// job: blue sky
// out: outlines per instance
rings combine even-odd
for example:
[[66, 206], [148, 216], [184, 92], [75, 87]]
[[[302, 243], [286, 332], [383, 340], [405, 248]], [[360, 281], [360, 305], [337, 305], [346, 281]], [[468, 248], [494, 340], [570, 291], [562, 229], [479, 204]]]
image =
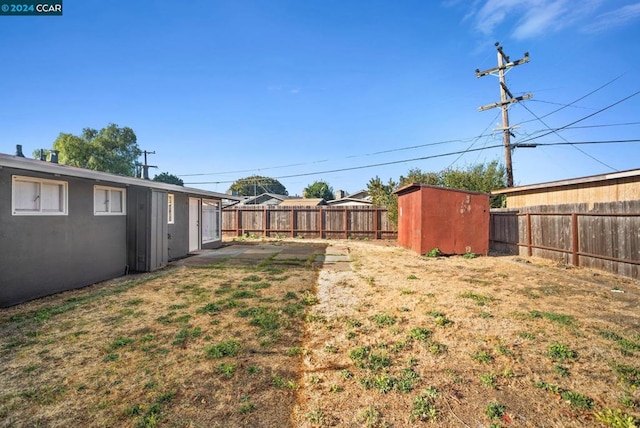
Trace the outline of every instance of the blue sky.
[[[499, 101], [498, 79], [490, 75], [477, 79], [473, 71], [497, 66], [495, 42], [499, 41], [513, 61], [529, 51], [531, 62], [509, 70], [506, 83], [515, 96], [531, 92], [534, 98], [509, 109], [516, 143], [534, 137], [537, 144], [638, 139], [640, 133], [640, 84], [640, 2], [632, 0], [412, 0], [396, 1], [194, 0], [187, 2], [65, 0], [63, 17], [0, 17], [1, 63], [0, 152], [14, 154], [16, 144], [22, 144], [27, 155], [37, 148], [49, 148], [60, 132], [79, 134], [84, 127], [101, 128], [112, 122], [135, 130], [140, 148], [157, 152], [149, 161], [160, 168], [150, 173], [166, 172], [179, 175], [191, 186], [224, 192], [235, 179], [255, 174], [277, 177], [293, 195], [317, 179], [326, 181], [335, 188], [353, 192], [365, 188], [370, 178], [395, 179], [412, 168], [434, 171], [504, 158], [501, 138], [499, 109], [478, 112], [477, 107]], [[541, 146], [513, 151], [515, 185], [640, 168], [640, 142], [617, 144]], [[452, 156], [438, 156], [469, 149], [485, 149]], [[563, 127], [573, 125], [551, 134], [547, 129]]]

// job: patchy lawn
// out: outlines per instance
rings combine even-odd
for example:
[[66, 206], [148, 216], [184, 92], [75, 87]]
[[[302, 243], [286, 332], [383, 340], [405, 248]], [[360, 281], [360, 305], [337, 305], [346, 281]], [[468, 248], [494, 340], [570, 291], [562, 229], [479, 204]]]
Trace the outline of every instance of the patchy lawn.
[[350, 269], [313, 269], [312, 260], [267, 258], [256, 266], [240, 266], [227, 259], [208, 266], [175, 268], [66, 293], [0, 311], [0, 421], [2, 426], [244, 426], [248, 427], [313, 426], [383, 427], [428, 426], [483, 426], [524, 427], [553, 426], [634, 426], [640, 404], [640, 287], [637, 281], [542, 260], [516, 257], [427, 258], [382, 242], [332, 241], [331, 245], [351, 258]]

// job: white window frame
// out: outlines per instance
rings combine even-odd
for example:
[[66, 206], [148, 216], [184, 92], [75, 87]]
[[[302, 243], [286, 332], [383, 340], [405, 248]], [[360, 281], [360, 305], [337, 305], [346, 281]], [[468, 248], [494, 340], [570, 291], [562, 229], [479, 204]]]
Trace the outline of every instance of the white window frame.
[[[64, 216], [68, 215], [68, 181], [52, 180], [34, 177], [12, 175], [12, 216], [27, 216], [31, 215], [44, 216]], [[17, 207], [18, 203], [18, 197], [17, 182], [25, 182], [37, 184], [36, 193], [37, 191], [36, 199], [40, 199], [38, 203], [38, 208], [29, 210], [20, 209]], [[42, 188], [44, 185], [49, 186], [58, 186], [61, 192], [60, 209], [56, 211], [54, 211], [43, 209], [43, 205], [41, 202], [42, 192]]]
[[169, 193], [167, 198], [168, 204], [168, 214], [167, 218], [168, 220], [168, 224], [174, 224], [175, 206], [175, 196], [176, 195]]
[[[126, 215], [126, 189], [124, 188], [113, 187], [98, 185], [94, 185], [93, 197], [94, 213], [95, 216], [101, 216]], [[104, 204], [108, 204], [108, 207], [106, 211], [98, 211], [96, 201], [97, 191], [108, 191], [108, 197]], [[113, 198], [112, 193], [121, 193], [121, 203], [122, 201], [121, 211], [112, 211], [113, 207], [109, 202]]]
[[215, 200], [203, 199], [202, 202], [202, 218], [201, 222], [202, 224], [201, 229], [202, 239], [202, 243], [216, 242], [221, 240], [221, 221], [220, 202]]

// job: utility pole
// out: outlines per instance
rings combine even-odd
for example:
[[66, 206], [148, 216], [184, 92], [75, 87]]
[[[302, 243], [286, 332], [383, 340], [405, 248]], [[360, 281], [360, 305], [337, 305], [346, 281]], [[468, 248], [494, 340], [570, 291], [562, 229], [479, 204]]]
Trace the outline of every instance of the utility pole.
[[483, 111], [493, 108], [501, 107], [502, 111], [502, 127], [497, 129], [503, 131], [503, 137], [507, 178], [507, 187], [513, 187], [514, 183], [513, 178], [513, 171], [511, 155], [513, 147], [511, 144], [511, 136], [516, 136], [511, 133], [512, 128], [509, 124], [508, 109], [511, 104], [532, 98], [532, 94], [527, 94], [518, 97], [514, 97], [506, 85], [505, 80], [505, 75], [508, 70], [515, 66], [529, 62], [530, 60], [528, 51], [524, 54], [524, 58], [514, 61], [510, 61], [510, 59], [504, 52], [498, 41], [496, 43], [498, 66], [494, 68], [483, 71], [476, 69], [475, 74], [477, 78], [487, 75], [497, 75], [499, 79], [500, 89], [500, 102], [495, 103], [479, 107], [478, 110]]
[[143, 169], [143, 179], [148, 180], [149, 180], [149, 176], [148, 171], [149, 168], [157, 168], [157, 166], [149, 165], [147, 163], [147, 155], [150, 154], [155, 154], [155, 151], [148, 151], [144, 150], [143, 152], [144, 156], [144, 164], [142, 165]]

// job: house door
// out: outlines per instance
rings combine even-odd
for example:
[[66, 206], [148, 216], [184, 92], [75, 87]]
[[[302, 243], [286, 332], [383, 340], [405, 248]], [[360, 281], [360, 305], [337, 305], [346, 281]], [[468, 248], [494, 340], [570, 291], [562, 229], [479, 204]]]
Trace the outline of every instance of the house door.
[[195, 198], [189, 198], [189, 252], [196, 251], [200, 249], [200, 203], [199, 199]]

